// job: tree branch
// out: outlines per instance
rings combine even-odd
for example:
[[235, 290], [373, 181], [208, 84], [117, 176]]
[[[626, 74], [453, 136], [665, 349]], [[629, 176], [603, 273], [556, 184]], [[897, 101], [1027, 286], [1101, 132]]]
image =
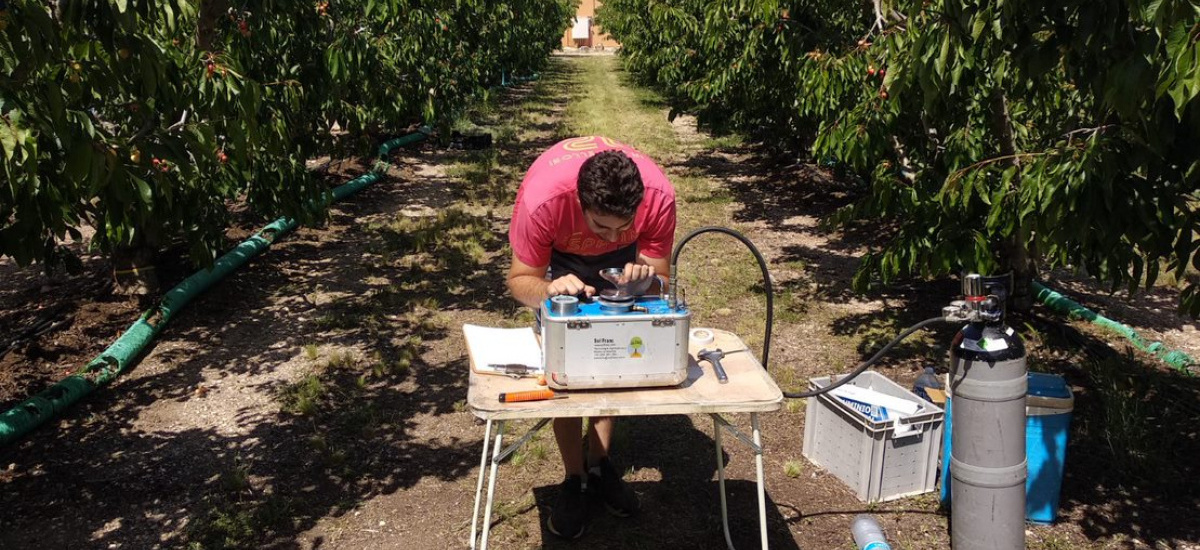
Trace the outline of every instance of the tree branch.
[[1060, 136], [1060, 139], [1067, 139], [1069, 144], [1072, 137], [1076, 135], [1088, 133], [1093, 134], [1101, 133], [1119, 126], [1115, 124], [1110, 124], [1091, 128], [1081, 128], [1070, 131]]
[[147, 117], [141, 128], [129, 138], [128, 142], [132, 144], [143, 138], [151, 132], [156, 125], [158, 120], [158, 116], [156, 112], [154, 115]]
[[906, 179], [910, 184], [915, 181], [915, 172], [903, 146], [897, 137], [893, 134], [890, 138], [894, 150], [897, 156], [900, 170], [900, 175]]
[[1018, 153], [1011, 155], [1003, 155], [979, 161], [968, 166], [955, 171], [946, 180], [946, 186], [954, 185], [961, 177], [967, 173], [991, 164], [1002, 162], [1018, 160], [1022, 158], [1036, 157], [1057, 154], [1055, 151], [1036, 152]]
[[180, 120], [168, 127], [166, 130], [168, 133], [177, 130], [186, 124], [189, 114], [189, 110], [184, 110], [180, 119]]

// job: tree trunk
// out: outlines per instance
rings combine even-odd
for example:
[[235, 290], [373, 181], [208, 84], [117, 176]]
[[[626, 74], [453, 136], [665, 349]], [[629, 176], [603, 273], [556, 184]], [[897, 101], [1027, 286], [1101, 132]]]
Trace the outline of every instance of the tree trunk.
[[[1002, 245], [1001, 257], [1007, 271], [1011, 271], [1014, 288], [1010, 289], [1009, 305], [1011, 309], [1022, 313], [1027, 312], [1032, 308], [1033, 300], [1031, 285], [1036, 276], [1036, 251], [1032, 249], [1032, 230], [1026, 225], [1018, 225], [1014, 233], [1008, 237]], [[1006, 97], [1002, 91], [997, 91], [992, 98], [992, 125], [999, 141], [1001, 155], [1007, 158], [1005, 164], [1016, 169], [1016, 173], [1010, 182], [1011, 191], [1019, 192], [1021, 185], [1021, 162], [1019, 158]]]
[[152, 246], [122, 246], [115, 249], [112, 254], [113, 270], [114, 293], [127, 296], [136, 295], [153, 295], [159, 293], [159, 281], [155, 269], [156, 251]]
[[211, 51], [211, 47], [216, 35], [216, 30], [217, 24], [227, 11], [228, 7], [228, 0], [203, 0], [201, 4], [198, 16], [196, 41], [197, 48], [203, 51]]

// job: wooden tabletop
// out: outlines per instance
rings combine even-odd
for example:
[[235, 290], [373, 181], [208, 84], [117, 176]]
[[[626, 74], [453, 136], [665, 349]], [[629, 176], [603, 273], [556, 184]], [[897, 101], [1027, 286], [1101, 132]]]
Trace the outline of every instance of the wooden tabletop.
[[722, 363], [729, 379], [727, 384], [719, 384], [709, 362], [697, 363], [695, 356], [702, 346], [690, 345], [687, 380], [677, 386], [612, 390], [580, 390], [561, 392], [567, 399], [511, 403], [499, 403], [499, 393], [541, 389], [532, 378], [515, 379], [505, 376], [477, 373], [470, 369], [468, 404], [477, 416], [484, 419], [499, 420], [526, 418], [659, 415], [671, 414], [750, 412], [769, 412], [781, 409], [783, 398], [781, 390], [740, 338], [731, 332], [715, 330], [715, 342], [704, 347], [721, 349], [727, 354]]

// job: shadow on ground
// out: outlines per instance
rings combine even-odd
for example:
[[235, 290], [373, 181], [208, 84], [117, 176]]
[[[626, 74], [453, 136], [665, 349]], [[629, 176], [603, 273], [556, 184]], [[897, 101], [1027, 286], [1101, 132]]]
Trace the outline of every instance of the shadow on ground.
[[[653, 471], [661, 475], [661, 481], [631, 481], [628, 486], [640, 497], [641, 513], [630, 519], [610, 516], [599, 501], [590, 502], [588, 528], [579, 541], [562, 541], [545, 529], [546, 520], [555, 504], [559, 490], [558, 485], [533, 488], [534, 500], [544, 548], [619, 548], [623, 549], [654, 548], [724, 548], [715, 448], [711, 434], [698, 430], [688, 416], [622, 417], [613, 453], [621, 468], [638, 472]], [[760, 539], [756, 483], [751, 480], [727, 480], [726, 487], [731, 539], [736, 547], [758, 547]], [[767, 487], [768, 540], [772, 548], [798, 549]], [[726, 434], [724, 458], [728, 468], [738, 467], [744, 470], [753, 465], [753, 452], [731, 436]], [[697, 416], [696, 421], [703, 424], [707, 417]]]
[[1200, 473], [1196, 461], [1183, 458], [1200, 454], [1200, 379], [1164, 369], [1152, 361], [1135, 357], [1132, 351], [1109, 345], [1109, 341], [1062, 324], [1059, 317], [1027, 316], [1031, 354], [1031, 369], [1063, 375], [1073, 389], [1075, 399], [1061, 491], [1060, 519], [1075, 523], [1090, 540], [1130, 538], [1161, 545], [1200, 540], [1200, 525], [1188, 518], [1200, 504]]
[[[107, 547], [109, 543], [143, 544], [161, 539], [166, 547], [178, 547], [184, 539], [209, 547], [298, 547], [294, 537], [325, 516], [339, 517], [372, 497], [409, 488], [423, 478], [456, 479], [472, 470], [476, 441], [434, 442], [410, 435], [415, 416], [450, 414], [465, 391], [464, 361], [431, 364], [420, 359], [424, 347], [445, 337], [447, 328], [428, 323], [433, 313], [418, 306], [431, 298], [452, 307], [473, 307], [503, 289], [502, 280], [487, 269], [473, 269], [461, 283], [474, 291], [458, 296], [427, 288], [400, 290], [436, 275], [362, 260], [363, 251], [374, 246], [399, 250], [412, 243], [388, 243], [393, 236], [381, 229], [372, 233], [331, 235], [325, 230], [303, 230], [215, 288], [179, 316], [150, 353], [162, 368], [132, 375], [67, 412], [61, 424], [46, 426], [0, 455], [0, 462], [16, 464], [16, 475], [6, 483], [0, 503], [7, 511], [0, 523], [0, 546], [11, 548], [50, 546], [78, 548]], [[172, 426], [156, 419], [166, 402], [201, 416], [226, 404], [210, 403], [233, 374], [265, 381], [239, 390], [255, 396], [284, 396], [289, 388], [265, 375], [292, 361], [307, 344], [361, 348], [364, 356], [324, 372], [310, 411], [279, 413], [251, 397], [239, 406], [231, 424], [206, 427], [203, 417]], [[369, 216], [373, 205], [397, 199], [403, 186], [391, 181], [366, 191], [329, 221]], [[449, 250], [440, 259], [463, 270], [470, 260]], [[370, 284], [371, 276], [390, 280], [382, 287]], [[237, 402], [238, 396], [225, 393], [220, 398]], [[227, 417], [212, 413], [213, 423]]]

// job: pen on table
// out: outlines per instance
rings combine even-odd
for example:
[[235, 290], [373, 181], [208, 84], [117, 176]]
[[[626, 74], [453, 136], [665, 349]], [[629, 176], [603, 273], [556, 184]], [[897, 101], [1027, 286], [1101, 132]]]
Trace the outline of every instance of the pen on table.
[[547, 389], [540, 389], [538, 390], [499, 393], [499, 401], [502, 403], [507, 403], [555, 399], [565, 399], [569, 396], [556, 394], [553, 390]]
[[510, 376], [518, 377], [522, 375], [531, 374], [540, 370], [540, 369], [517, 363], [499, 364], [492, 363], [494, 364], [488, 364], [486, 368], [491, 371], [506, 374]]

